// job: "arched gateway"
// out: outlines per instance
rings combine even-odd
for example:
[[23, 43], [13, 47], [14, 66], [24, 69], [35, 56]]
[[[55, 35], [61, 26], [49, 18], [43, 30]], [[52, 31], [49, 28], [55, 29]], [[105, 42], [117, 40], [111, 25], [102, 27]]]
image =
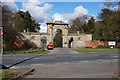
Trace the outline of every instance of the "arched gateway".
[[50, 22], [46, 23], [47, 25], [47, 33], [33, 32], [25, 32], [21, 33], [25, 36], [25, 39], [27, 39], [33, 42], [39, 47], [41, 47], [42, 44], [41, 39], [42, 37], [46, 37], [46, 42], [47, 46], [49, 43], [53, 43], [53, 31], [56, 29], [60, 29], [62, 32], [62, 44], [64, 48], [67, 47], [65, 48], [70, 47], [85, 47], [85, 41], [93, 40], [92, 39], [92, 35], [90, 34], [79, 34], [79, 32], [70, 34], [69, 32], [68, 34], [68, 26], [69, 24], [68, 23], [64, 23], [61, 21], [56, 21], [54, 22]]
[[67, 45], [63, 43], [67, 43], [68, 30], [68, 26], [69, 24], [61, 22], [62, 21], [56, 21], [54, 22], [50, 22], [46, 23], [47, 25], [47, 33], [49, 34], [49, 38], [50, 40], [48, 41], [53, 43], [53, 31], [56, 29], [60, 29], [62, 32], [62, 41], [63, 39], [62, 43], [63, 47], [67, 47]]

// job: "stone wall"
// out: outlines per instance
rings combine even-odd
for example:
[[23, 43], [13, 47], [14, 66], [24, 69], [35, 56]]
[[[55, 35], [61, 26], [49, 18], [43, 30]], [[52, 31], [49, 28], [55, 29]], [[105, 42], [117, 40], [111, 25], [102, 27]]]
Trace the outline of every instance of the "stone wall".
[[41, 39], [43, 36], [47, 38], [47, 46], [50, 42], [53, 43], [53, 32], [55, 29], [59, 29], [62, 30], [62, 36], [63, 40], [62, 38], [63, 42], [62, 40], [63, 44], [62, 42], [64, 48], [68, 48], [70, 38], [72, 37], [73, 38], [73, 42], [71, 44], [73, 45], [71, 46], [75, 48], [80, 47], [85, 47], [85, 41], [93, 40], [92, 39], [92, 35], [90, 34], [80, 34], [78, 30], [77, 33], [73, 33], [73, 34], [68, 33], [68, 25], [70, 24], [66, 23], [65, 23], [58, 21], [54, 22], [50, 22], [46, 23], [47, 25], [47, 33], [34, 32], [30, 32], [22, 33], [25, 37], [24, 40], [28, 39], [29, 40], [32, 42], [33, 42], [38, 46], [36, 47], [41, 47], [42, 44]]
[[68, 38], [68, 42], [72, 36], [73, 38], [73, 48], [85, 47], [85, 41], [89, 41], [92, 40], [92, 35], [90, 34], [77, 34], [73, 33], [75, 34], [69, 34]]

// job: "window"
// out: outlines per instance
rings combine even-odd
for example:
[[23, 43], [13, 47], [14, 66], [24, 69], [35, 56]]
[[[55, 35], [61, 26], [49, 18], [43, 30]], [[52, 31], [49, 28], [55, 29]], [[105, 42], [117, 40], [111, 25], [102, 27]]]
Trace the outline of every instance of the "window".
[[31, 36], [31, 40], [35, 40], [35, 36]]

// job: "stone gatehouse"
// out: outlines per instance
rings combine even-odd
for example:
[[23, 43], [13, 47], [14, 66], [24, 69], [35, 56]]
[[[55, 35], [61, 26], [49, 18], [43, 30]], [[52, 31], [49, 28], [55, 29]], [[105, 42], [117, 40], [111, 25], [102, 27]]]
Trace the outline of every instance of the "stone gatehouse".
[[42, 42], [41, 41], [42, 37], [46, 37], [46, 45], [50, 44], [48, 43], [53, 43], [53, 37], [54, 39], [53, 33], [55, 29], [60, 29], [62, 32], [62, 44], [64, 48], [71, 47], [75, 48], [78, 47], [85, 47], [85, 41], [91, 41], [92, 39], [92, 35], [90, 34], [80, 34], [79, 32], [75, 33], [68, 33], [68, 26], [69, 24], [68, 23], [64, 23], [60, 21], [56, 21], [54, 22], [50, 22], [46, 23], [47, 25], [47, 33], [33, 32], [23, 32], [22, 34], [24, 35], [25, 39], [27, 39], [33, 42], [38, 46], [36, 47], [41, 47], [42, 46]]

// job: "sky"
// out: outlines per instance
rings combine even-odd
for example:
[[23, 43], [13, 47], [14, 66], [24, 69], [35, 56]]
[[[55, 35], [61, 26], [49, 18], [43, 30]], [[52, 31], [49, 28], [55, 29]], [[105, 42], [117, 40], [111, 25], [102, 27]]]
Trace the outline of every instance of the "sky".
[[20, 1], [20, 0], [19, 1], [15, 0], [3, 0], [7, 2], [5, 2], [2, 4], [9, 6], [11, 10], [17, 10], [15, 11], [21, 10], [25, 12], [25, 11], [29, 11], [31, 15], [36, 21], [37, 22], [41, 24], [41, 28], [40, 32], [45, 32], [47, 31], [47, 27], [45, 23], [48, 22], [52, 22], [57, 20], [65, 22], [68, 22], [70, 20], [74, 20], [74, 19], [83, 15], [87, 15], [92, 16], [96, 18], [98, 14], [99, 13], [100, 13], [102, 8], [104, 8], [104, 2], [106, 1], [97, 2], [93, 1], [89, 2], [89, 0], [88, 1], [88, 2], [84, 0], [85, 1], [72, 2], [71, 0], [71, 2], [63, 0], [63, 2], [59, 1], [60, 2], [50, 2], [53, 0], [48, 0], [50, 1], [46, 2], [42, 0], [24, 0]]

